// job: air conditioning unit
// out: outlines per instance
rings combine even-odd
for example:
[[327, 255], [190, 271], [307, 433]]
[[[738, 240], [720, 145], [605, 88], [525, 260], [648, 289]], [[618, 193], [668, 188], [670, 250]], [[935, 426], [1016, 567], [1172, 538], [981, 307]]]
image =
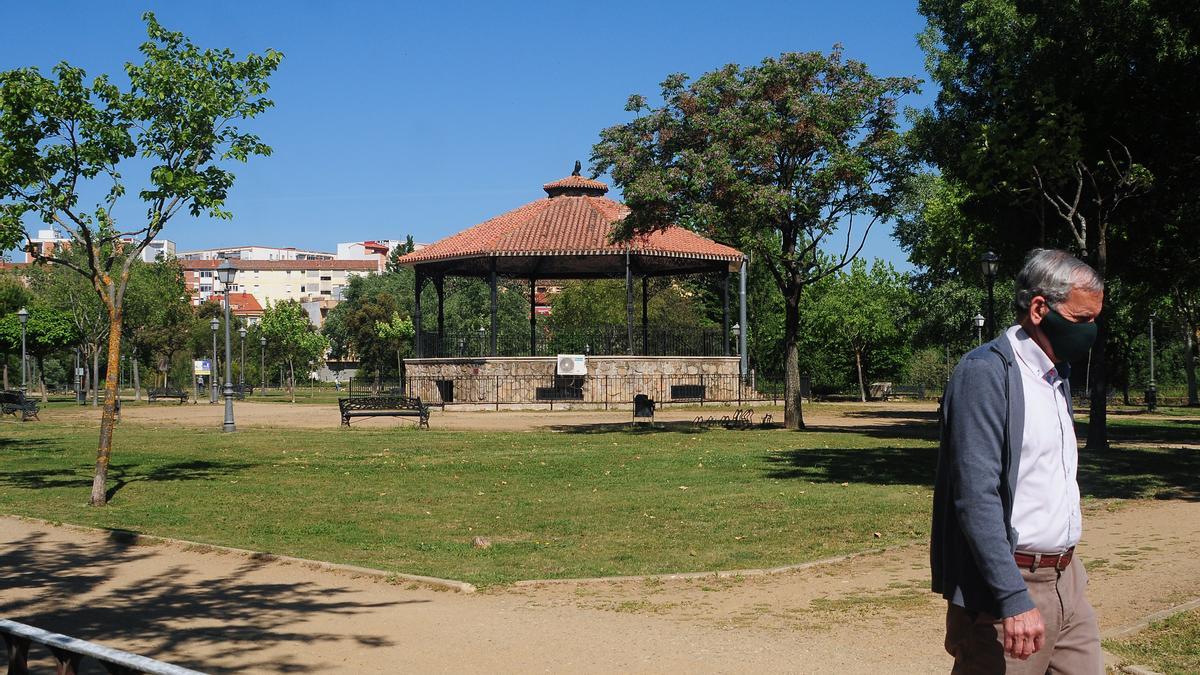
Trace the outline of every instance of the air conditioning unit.
[[586, 376], [587, 372], [586, 355], [573, 355], [561, 354], [557, 356], [557, 375], [580, 376]]

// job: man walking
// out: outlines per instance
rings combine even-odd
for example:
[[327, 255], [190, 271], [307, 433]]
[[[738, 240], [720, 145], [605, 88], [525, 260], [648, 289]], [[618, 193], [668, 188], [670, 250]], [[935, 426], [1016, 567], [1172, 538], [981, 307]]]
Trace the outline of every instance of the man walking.
[[1103, 307], [1103, 281], [1093, 269], [1064, 251], [1038, 249], [1031, 252], [1017, 279], [1015, 301], [1019, 323], [965, 356], [955, 370], [943, 397], [941, 443], [934, 496], [931, 548], [932, 587], [948, 600], [945, 647], [955, 659], [954, 673], [1104, 673], [1095, 613], [1085, 597], [1086, 574], [1074, 551], [1081, 534], [1080, 497], [1076, 477], [1078, 455], [1069, 388], [1069, 364], [1085, 357], [1096, 337], [1095, 320]]

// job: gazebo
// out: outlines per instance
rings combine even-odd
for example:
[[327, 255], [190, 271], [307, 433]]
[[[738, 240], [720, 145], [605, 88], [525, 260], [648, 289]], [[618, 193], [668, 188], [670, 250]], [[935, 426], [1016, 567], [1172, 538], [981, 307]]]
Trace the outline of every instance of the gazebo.
[[[627, 206], [606, 197], [607, 184], [580, 176], [578, 162], [571, 176], [542, 185], [548, 197], [523, 205], [400, 258], [398, 264], [415, 268], [415, 358], [405, 361], [410, 380], [434, 379], [442, 402], [460, 402], [463, 396], [447, 396], [455, 387], [445, 382], [473, 378], [502, 378], [558, 378], [551, 387], [530, 387], [530, 392], [510, 395], [518, 403], [551, 399], [563, 389], [563, 377], [572, 377], [568, 399], [580, 400], [578, 389], [587, 389], [586, 376], [746, 375], [746, 330], [731, 330], [729, 287], [732, 272], [739, 272], [738, 327], [746, 326], [746, 257], [742, 252], [677, 226], [622, 242], [612, 241], [613, 226], [629, 214]], [[583, 381], [574, 371], [565, 376], [558, 354], [544, 353], [547, 345], [539, 342], [538, 313], [535, 309], [538, 280], [625, 279], [626, 320], [623, 332], [614, 339], [571, 345], [587, 363]], [[720, 338], [703, 344], [694, 342], [681, 349], [649, 339], [647, 282], [650, 277], [694, 274], [720, 274], [724, 311]], [[464, 354], [463, 337], [448, 338], [444, 322], [445, 278], [452, 276], [482, 278], [490, 283], [491, 324], [486, 336], [480, 331], [478, 349]], [[509, 340], [500, 345], [497, 317], [498, 279], [518, 279], [529, 283], [530, 303], [528, 351]], [[437, 297], [436, 332], [427, 331], [421, 297], [425, 284], [432, 284]], [[641, 325], [635, 330], [635, 277], [641, 281]], [[730, 333], [737, 341], [737, 354], [730, 355]], [[464, 381], [456, 389], [462, 394]]]

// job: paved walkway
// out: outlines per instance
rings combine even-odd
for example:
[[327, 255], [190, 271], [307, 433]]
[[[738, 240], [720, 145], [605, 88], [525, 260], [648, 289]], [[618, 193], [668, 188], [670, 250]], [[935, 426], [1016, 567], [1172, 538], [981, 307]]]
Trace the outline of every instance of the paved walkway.
[[[588, 584], [496, 589], [469, 595], [380, 582], [306, 567], [189, 549], [175, 545], [133, 546], [101, 533], [0, 518], [0, 615], [205, 671], [285, 673], [456, 672], [946, 672], [949, 663], [941, 648], [943, 604], [925, 591], [925, 547], [917, 546], [777, 576], [743, 579]], [[1137, 504], [1087, 514], [1081, 554], [1092, 569], [1090, 594], [1106, 631], [1136, 622], [1138, 618], [1200, 595], [1200, 502], [1181, 500]]]

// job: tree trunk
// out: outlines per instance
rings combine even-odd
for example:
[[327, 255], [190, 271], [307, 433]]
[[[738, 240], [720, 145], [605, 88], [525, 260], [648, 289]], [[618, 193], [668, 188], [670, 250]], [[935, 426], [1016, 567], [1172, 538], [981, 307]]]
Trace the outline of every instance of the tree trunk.
[[48, 392], [44, 377], [44, 357], [39, 356], [34, 358], [37, 365], [37, 375], [41, 390], [41, 399], [43, 404], [48, 403]]
[[1200, 406], [1200, 391], [1199, 393], [1196, 372], [1197, 348], [1196, 331], [1186, 321], [1184, 325], [1185, 337], [1185, 350], [1184, 361], [1187, 384], [1187, 405], [1191, 407]]
[[[1108, 318], [1108, 300], [1106, 295], [1101, 315], [1096, 319], [1098, 332], [1093, 350], [1093, 363], [1098, 365], [1092, 377], [1091, 395], [1086, 448], [1092, 450], [1103, 450], [1108, 448], [1107, 431], [1107, 393], [1108, 383], [1107, 344], [1110, 332]], [[1089, 261], [1102, 279], [1106, 271], [1107, 254], [1106, 227], [1100, 226], [1095, 237], [1089, 237], [1089, 241], [1096, 241], [1095, 255]]]
[[134, 390], [134, 400], [139, 401], [141, 397], [140, 382], [140, 374], [138, 362], [135, 358], [132, 361], [132, 370]]
[[91, 378], [92, 400], [92, 408], [98, 407], [99, 391], [99, 382], [98, 378], [99, 372], [99, 350], [98, 346], [94, 346], [92, 352], [92, 374]]
[[784, 399], [785, 403], [784, 420], [785, 429], [800, 430], [805, 428], [802, 413], [802, 393], [800, 381], [797, 337], [799, 328], [798, 292], [795, 297], [786, 301], [785, 324], [785, 384]]
[[295, 404], [295, 387], [294, 366], [290, 360], [288, 366], [288, 384], [291, 397], [291, 402]]
[[860, 401], [864, 403], [867, 402], [866, 389], [865, 391], [862, 365], [861, 352], [857, 350], [855, 352], [857, 372], [858, 381], [860, 392]]
[[7, 360], [7, 355], [5, 355], [5, 359], [3, 365], [3, 390], [9, 390], [9, 370]]
[[112, 448], [112, 437], [116, 419], [117, 391], [119, 374], [121, 331], [123, 318], [120, 311], [110, 305], [108, 308], [110, 321], [104, 403], [101, 419], [100, 434], [95, 471], [90, 502], [91, 506], [104, 506], [107, 502], [107, 490], [106, 483]]

